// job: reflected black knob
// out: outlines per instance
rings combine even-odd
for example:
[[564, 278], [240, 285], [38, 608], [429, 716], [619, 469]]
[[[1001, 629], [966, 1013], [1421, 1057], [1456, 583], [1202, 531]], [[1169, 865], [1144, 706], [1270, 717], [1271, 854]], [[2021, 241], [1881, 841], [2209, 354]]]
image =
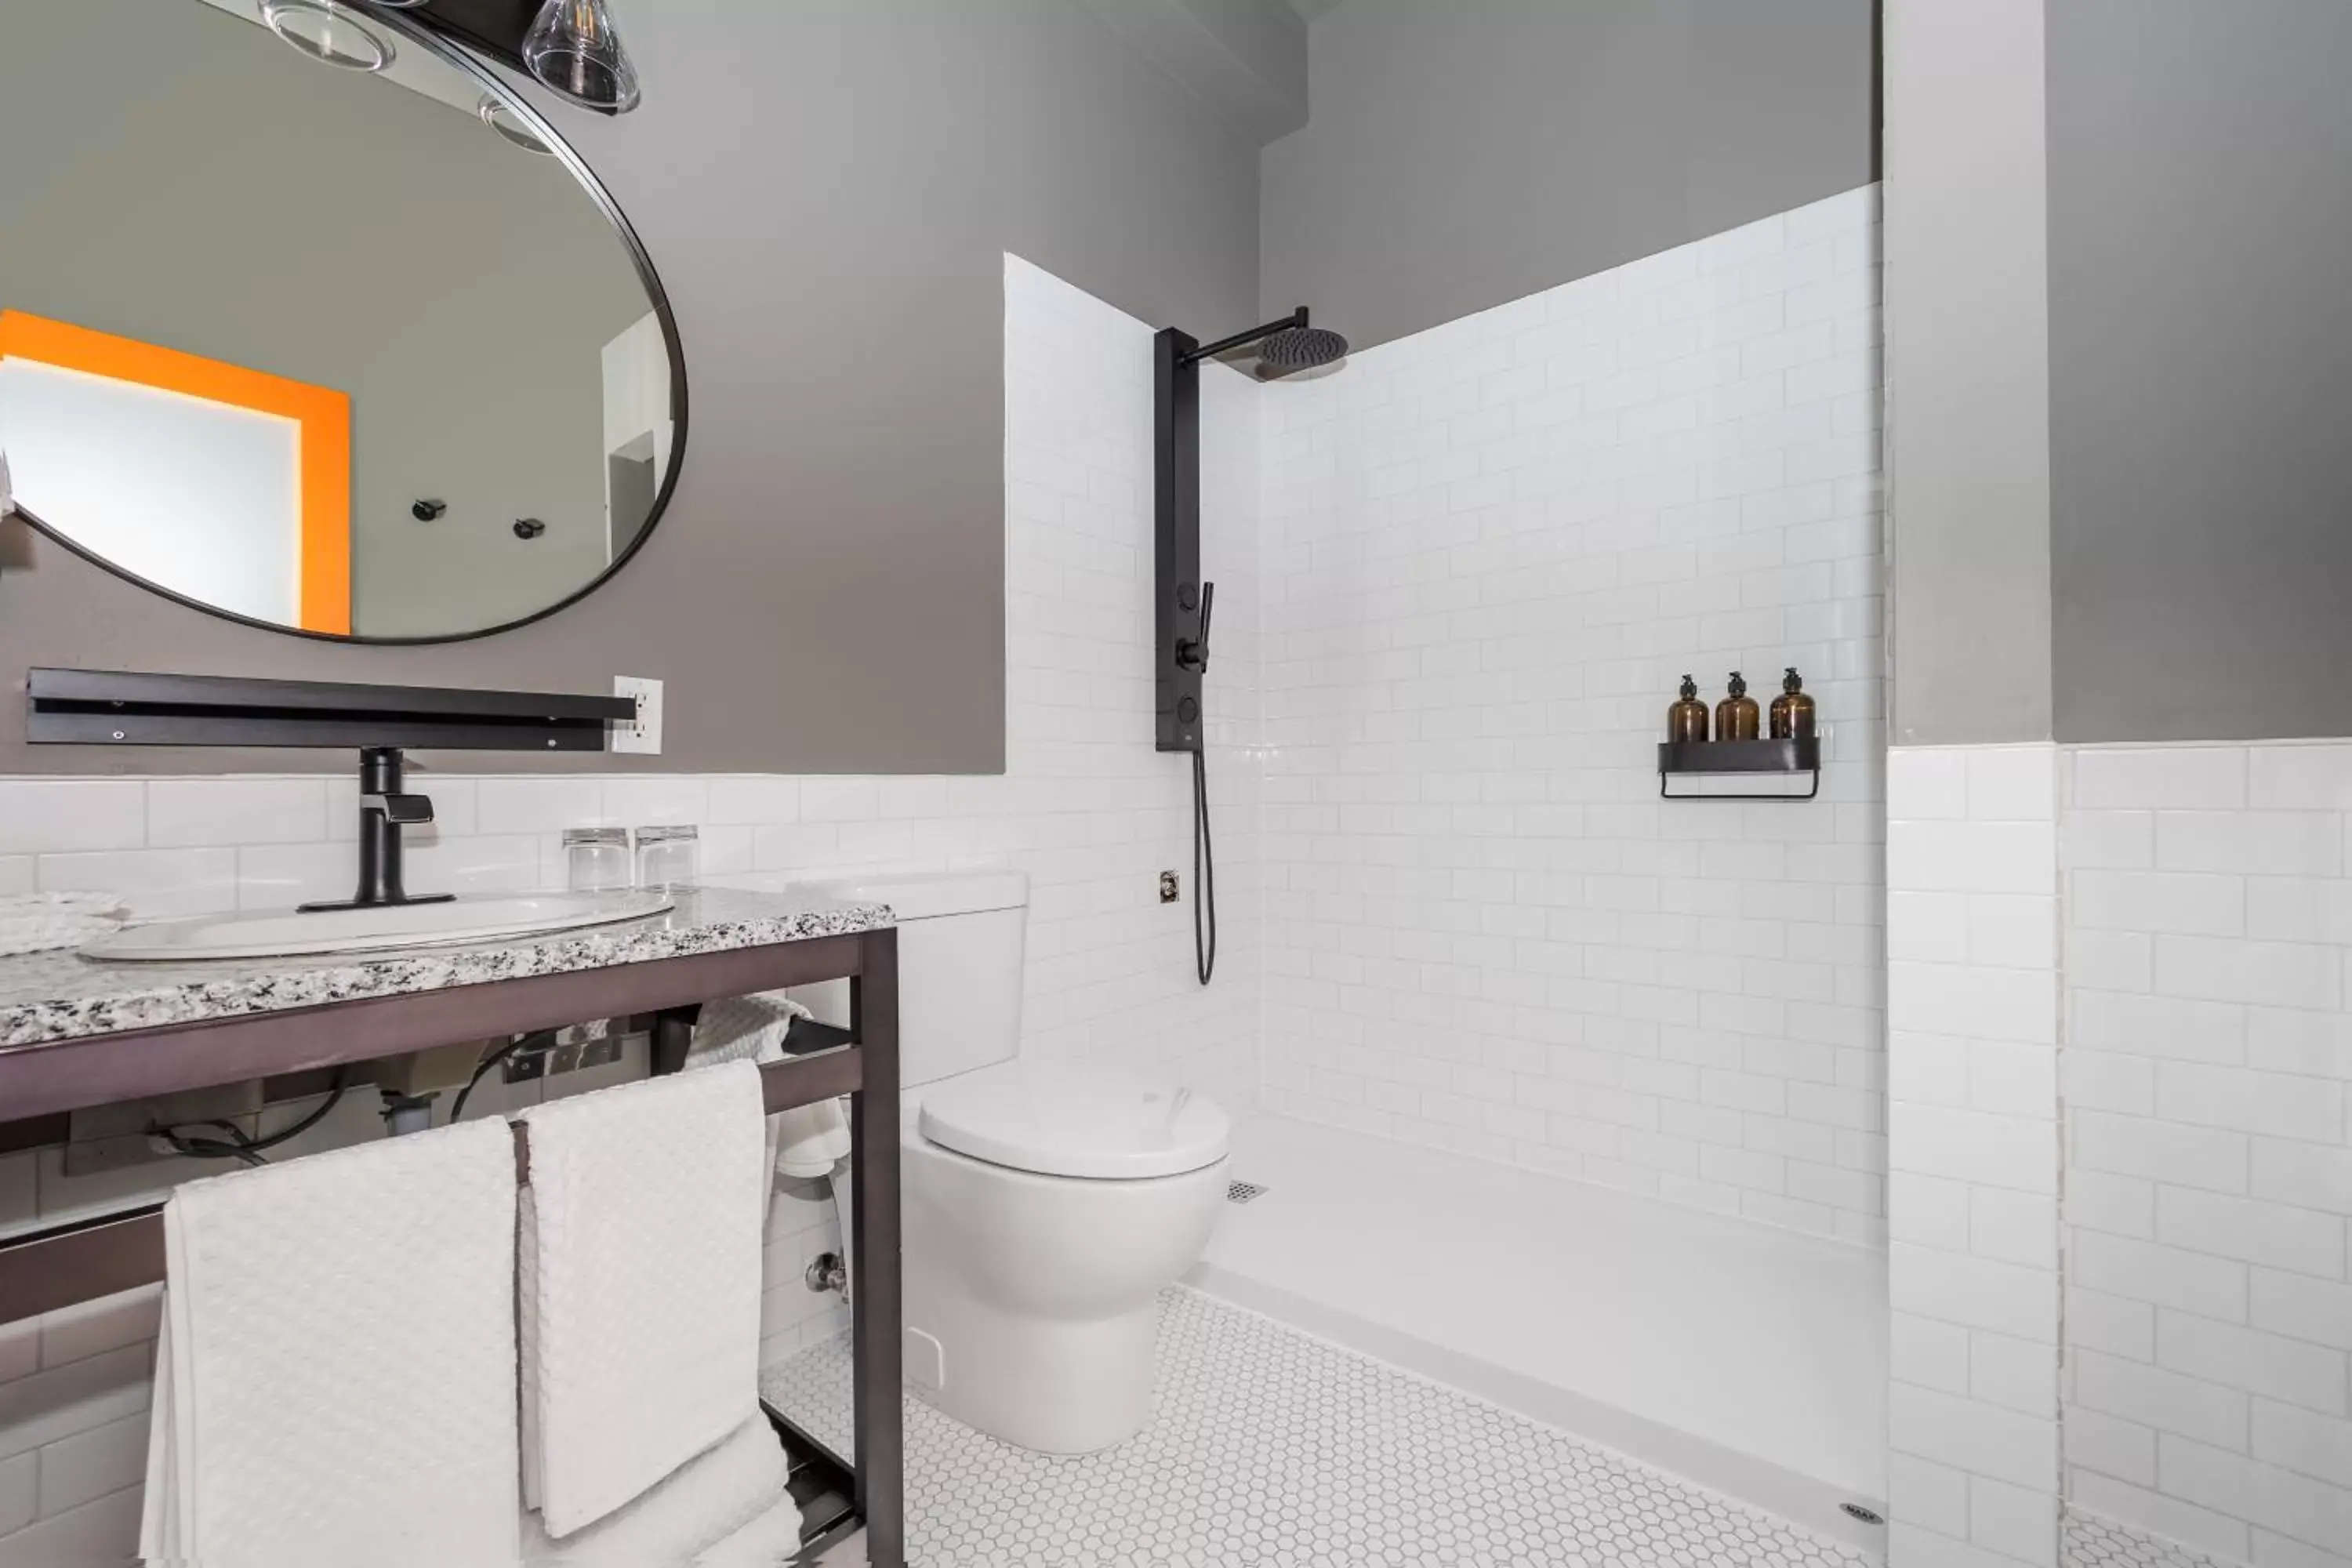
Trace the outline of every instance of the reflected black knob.
[[1190, 697], [1180, 698], [1177, 711], [1180, 722], [1188, 726], [1197, 721], [1200, 711], [1198, 703]]
[[432, 500], [421, 499], [412, 503], [412, 514], [417, 521], [430, 522], [440, 519], [447, 510], [446, 502], [436, 499]]
[[541, 520], [526, 518], [518, 520], [512, 524], [514, 534], [520, 539], [526, 541], [535, 540], [546, 531], [548, 526]]

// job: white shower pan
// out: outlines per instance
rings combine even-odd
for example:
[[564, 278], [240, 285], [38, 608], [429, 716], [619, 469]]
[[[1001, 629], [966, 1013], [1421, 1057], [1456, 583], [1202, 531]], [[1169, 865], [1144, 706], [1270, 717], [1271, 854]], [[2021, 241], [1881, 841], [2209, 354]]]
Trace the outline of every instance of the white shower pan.
[[131, 926], [89, 941], [79, 950], [87, 958], [120, 962], [177, 962], [335, 954], [488, 942], [625, 921], [659, 914], [675, 906], [669, 894], [653, 891], [582, 892], [555, 891], [356, 909], [199, 916]]

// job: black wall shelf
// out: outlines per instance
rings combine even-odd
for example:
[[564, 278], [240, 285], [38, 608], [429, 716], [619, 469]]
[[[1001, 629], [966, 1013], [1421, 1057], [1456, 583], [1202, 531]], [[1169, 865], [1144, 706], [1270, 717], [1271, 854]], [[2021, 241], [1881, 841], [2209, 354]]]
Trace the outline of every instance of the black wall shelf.
[[635, 716], [634, 699], [600, 695], [514, 692], [36, 668], [27, 672], [26, 740], [33, 743], [341, 748], [369, 747], [585, 752], [606, 751], [609, 725]]
[[[1661, 798], [1672, 800], [1769, 800], [1808, 801], [1817, 797], [1820, 782], [1820, 739], [1811, 736], [1794, 739], [1665, 742], [1657, 746]], [[1669, 791], [1669, 780], [1675, 776], [1795, 774], [1810, 774], [1810, 787], [1802, 794], [1771, 791], [1675, 795]]]

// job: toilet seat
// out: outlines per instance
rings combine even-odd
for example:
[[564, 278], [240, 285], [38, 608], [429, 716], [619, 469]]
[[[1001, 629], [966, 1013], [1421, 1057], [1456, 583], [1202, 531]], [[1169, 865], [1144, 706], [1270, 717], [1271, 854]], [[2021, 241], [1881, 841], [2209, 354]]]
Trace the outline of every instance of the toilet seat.
[[1035, 1174], [1101, 1180], [1137, 1180], [1189, 1173], [1214, 1164], [1228, 1154], [1231, 1120], [1215, 1102], [1164, 1079], [1072, 1063], [1038, 1064], [1015, 1061], [975, 1072], [940, 1085], [926, 1096], [917, 1122], [922, 1137], [944, 1149], [995, 1165]]

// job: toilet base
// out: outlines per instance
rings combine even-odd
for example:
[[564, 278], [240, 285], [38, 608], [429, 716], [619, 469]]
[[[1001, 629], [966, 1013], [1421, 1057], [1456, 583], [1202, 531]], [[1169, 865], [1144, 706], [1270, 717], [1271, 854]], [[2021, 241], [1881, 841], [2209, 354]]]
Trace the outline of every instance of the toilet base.
[[1096, 1452], [1129, 1439], [1147, 1426], [1152, 1412], [1156, 1302], [1110, 1319], [1079, 1322], [1011, 1317], [967, 1298], [944, 1321], [935, 1312], [929, 1322], [907, 1324], [908, 1387], [943, 1413], [1018, 1447], [1053, 1455], [1074, 1456]]
[[1115, 1446], [1139, 1432], [1151, 1416], [1159, 1294], [1201, 1256], [1223, 1202], [1227, 1160], [1180, 1175], [1127, 1180], [1076, 1179], [1013, 1171], [941, 1149], [918, 1135], [904, 1144], [904, 1343], [906, 1386], [933, 1406], [991, 1436], [1045, 1454], [1080, 1455]]

